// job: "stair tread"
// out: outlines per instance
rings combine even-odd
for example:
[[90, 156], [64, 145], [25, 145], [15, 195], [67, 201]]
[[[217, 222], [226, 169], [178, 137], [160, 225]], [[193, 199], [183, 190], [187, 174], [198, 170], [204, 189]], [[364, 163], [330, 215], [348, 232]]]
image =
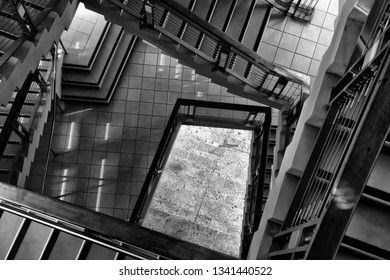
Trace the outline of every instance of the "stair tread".
[[243, 25], [245, 25], [247, 16], [249, 11], [252, 6], [253, 1], [243, 0], [238, 0], [235, 8], [232, 15], [231, 20], [227, 29], [226, 33], [234, 39], [239, 40], [241, 34], [244, 30], [247, 27]]
[[14, 157], [5, 157], [3, 156], [0, 161], [0, 170], [4, 171], [7, 170], [11, 169], [13, 164], [14, 164]]
[[257, 3], [248, 24], [247, 30], [244, 37], [242, 41], [242, 44], [256, 52], [257, 52], [258, 46], [257, 42], [260, 42], [263, 34], [261, 29], [262, 25], [265, 25], [268, 21], [268, 16], [271, 14], [267, 11], [270, 9], [269, 4]]
[[225, 20], [227, 20], [227, 16], [228, 14], [233, 1], [234, 0], [228, 0], [224, 1], [218, 1], [218, 2], [215, 9], [213, 14], [210, 20], [210, 23], [217, 28], [221, 30], [222, 30], [223, 27], [225, 23]]

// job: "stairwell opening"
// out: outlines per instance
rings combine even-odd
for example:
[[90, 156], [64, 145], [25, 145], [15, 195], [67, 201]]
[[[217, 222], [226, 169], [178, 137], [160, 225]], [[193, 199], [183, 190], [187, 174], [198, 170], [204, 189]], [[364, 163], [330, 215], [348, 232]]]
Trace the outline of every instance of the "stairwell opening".
[[240, 258], [241, 244], [248, 179], [253, 131], [225, 128], [187, 125], [182, 125], [172, 146], [171, 151], [142, 224], [142, 226], [164, 233], [177, 238]]

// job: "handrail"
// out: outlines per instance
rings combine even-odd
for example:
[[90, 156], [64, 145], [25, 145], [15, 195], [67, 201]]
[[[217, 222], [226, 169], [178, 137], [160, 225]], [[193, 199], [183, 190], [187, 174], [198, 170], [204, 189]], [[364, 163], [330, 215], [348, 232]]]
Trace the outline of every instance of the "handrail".
[[[299, 183], [292, 203], [284, 223], [282, 230], [299, 225], [320, 217], [323, 211], [334, 181], [346, 155], [352, 144], [352, 140], [358, 128], [364, 114], [366, 107], [370, 100], [373, 89], [377, 83], [379, 75], [390, 51], [390, 43], [388, 43], [382, 49], [374, 58], [370, 60], [371, 54], [367, 53], [362, 57], [358, 61], [355, 65], [360, 65], [357, 70], [361, 69], [358, 73], [351, 75], [348, 71], [335, 88], [339, 91], [331, 101], [328, 114], [317, 140], [304, 173]], [[363, 63], [366, 62], [365, 68]]]
[[138, 255], [142, 254], [152, 256], [155, 258], [161, 257], [171, 259], [235, 259], [230, 256], [190, 243], [173, 238], [168, 236], [110, 216], [77, 206], [69, 203], [45, 196], [20, 188], [4, 183], [0, 182], [0, 204], [12, 207], [23, 214], [35, 219], [39, 222], [48, 224], [84, 238], [97, 242], [107, 247], [113, 247], [134, 254]]
[[357, 75], [351, 81], [333, 101], [330, 106], [328, 115], [315, 145], [307, 166], [299, 184], [291, 206], [282, 229], [284, 229], [298, 225], [320, 217], [322, 213], [336, 177], [344, 160], [345, 156], [352, 144], [352, 140], [358, 128], [367, 105], [370, 99], [372, 90], [377, 82], [378, 75], [383, 65], [383, 58], [387, 56], [390, 47], [386, 46], [372, 62]]
[[[30, 73], [21, 89], [16, 91], [16, 95], [6, 119], [0, 134], [0, 162], [4, 157], [4, 153], [10, 141], [15, 141], [20, 142], [20, 145], [12, 145], [12, 150], [14, 157], [11, 164], [9, 166], [9, 172], [7, 182], [11, 182], [21, 155], [26, 145], [30, 144], [30, 131], [35, 119], [43, 94], [43, 92], [47, 86], [46, 82], [37, 69], [34, 73]], [[24, 106], [26, 101], [34, 102], [33, 108], [31, 109]], [[32, 89], [38, 92], [30, 93]], [[33, 97], [29, 100], [30, 95]]]
[[37, 33], [37, 26], [54, 7], [57, 4], [58, 0], [41, 0], [25, 2], [22, 0], [9, 0], [2, 8], [0, 12], [1, 17], [0, 24], [0, 28], [4, 35], [0, 40], [0, 45], [2, 49], [0, 49], [1, 54], [0, 59], [0, 68], [7, 62], [23, 43], [24, 41], [28, 40], [33, 41]]
[[34, 74], [30, 73], [24, 83], [21, 89], [17, 91], [17, 93], [12, 106], [9, 112], [2, 129], [0, 135], [0, 155], [3, 155], [14, 127], [14, 122], [18, 118], [26, 97], [34, 78]]

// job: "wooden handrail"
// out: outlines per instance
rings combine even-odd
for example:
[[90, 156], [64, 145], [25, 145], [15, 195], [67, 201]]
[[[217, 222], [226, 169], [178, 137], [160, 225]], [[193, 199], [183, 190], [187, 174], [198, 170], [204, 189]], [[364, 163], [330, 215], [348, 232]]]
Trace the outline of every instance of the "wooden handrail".
[[20, 188], [1, 182], [0, 183], [0, 200], [41, 213], [48, 215], [53, 218], [85, 229], [91, 232], [97, 233], [105, 237], [118, 240], [139, 248], [146, 250], [171, 259], [235, 259], [234, 257], [217, 252], [201, 246], [177, 239], [169, 236], [134, 224], [130, 224], [123, 220], [77, 206], [69, 203], [45, 196]]

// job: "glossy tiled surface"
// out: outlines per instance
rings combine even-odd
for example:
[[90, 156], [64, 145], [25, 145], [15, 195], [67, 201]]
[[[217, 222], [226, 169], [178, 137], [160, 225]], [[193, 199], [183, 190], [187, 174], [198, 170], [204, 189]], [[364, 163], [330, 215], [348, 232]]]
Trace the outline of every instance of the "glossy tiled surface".
[[[123, 219], [128, 219], [131, 213], [143, 182], [162, 135], [165, 125], [177, 98], [195, 99], [242, 104], [256, 105], [255, 102], [227, 93], [225, 88], [210, 82], [208, 78], [196, 74], [194, 70], [179, 64], [176, 60], [161, 53], [158, 49], [139, 41], [121, 78], [112, 100], [109, 105], [77, 102], [61, 102], [64, 109], [64, 114], [57, 112], [52, 148], [56, 154], [51, 154], [44, 190], [45, 194]], [[270, 21], [260, 48], [259, 54], [265, 58], [295, 70], [310, 74], [314, 77], [321, 59], [331, 39], [334, 18], [337, 13], [338, 0], [320, 0], [312, 22], [306, 23], [274, 14]], [[45, 163], [50, 129], [47, 125], [26, 187], [41, 192], [45, 170]], [[93, 20], [84, 13], [81, 17], [86, 20]], [[81, 24], [74, 23], [73, 27], [83, 28]], [[277, 111], [272, 112], [277, 117]]]
[[278, 12], [274, 12], [271, 17], [267, 27], [260, 47], [258, 53], [266, 59], [283, 66], [309, 75], [313, 78], [316, 76], [322, 56], [329, 46], [333, 36], [334, 26], [334, 21], [338, 13], [338, 0], [320, 0], [317, 5], [311, 22], [306, 22], [293, 19], [282, 15]]
[[103, 31], [106, 21], [104, 20], [104, 16], [101, 15], [88, 10], [85, 8], [83, 3], [80, 3], [70, 26], [68, 30], [63, 32], [61, 36], [61, 40], [67, 52], [71, 54], [79, 55], [87, 60], [89, 59], [94, 49], [94, 47], [99, 39]]
[[[210, 82], [208, 78], [195, 74], [193, 69], [180, 65], [176, 60], [161, 53], [158, 49], [139, 41], [121, 78], [117, 89], [110, 104], [106, 105], [78, 102], [63, 102], [64, 114], [57, 112], [52, 147], [57, 155], [51, 154], [44, 193], [85, 207], [124, 219], [128, 219], [157, 148], [167, 121], [177, 98], [183, 98], [255, 105], [256, 103], [227, 93], [225, 88]], [[28, 188], [41, 191], [47, 148], [49, 125], [32, 168]]]

